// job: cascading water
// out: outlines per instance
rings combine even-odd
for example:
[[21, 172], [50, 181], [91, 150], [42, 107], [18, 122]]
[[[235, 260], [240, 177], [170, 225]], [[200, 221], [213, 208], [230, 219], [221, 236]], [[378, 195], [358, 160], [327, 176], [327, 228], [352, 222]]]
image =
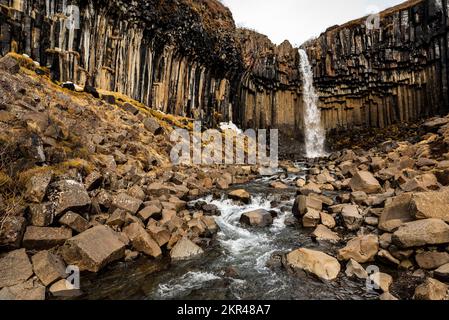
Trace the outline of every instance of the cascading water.
[[303, 49], [299, 49], [300, 61], [300, 70], [302, 75], [303, 81], [304, 118], [306, 157], [313, 158], [321, 157], [326, 155], [324, 148], [325, 140], [325, 131], [321, 123], [321, 113], [317, 106], [318, 98], [313, 83], [313, 72], [307, 54]]

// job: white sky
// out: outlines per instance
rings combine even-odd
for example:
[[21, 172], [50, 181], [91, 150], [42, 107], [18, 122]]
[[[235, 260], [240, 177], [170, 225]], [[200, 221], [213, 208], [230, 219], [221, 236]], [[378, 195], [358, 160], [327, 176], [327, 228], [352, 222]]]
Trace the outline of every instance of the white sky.
[[319, 35], [329, 27], [347, 22], [353, 19], [359, 18], [371, 13], [379, 11], [398, 4], [405, 0], [223, 0], [222, 2], [231, 9], [237, 25], [253, 29], [263, 34], [268, 35], [273, 42], [279, 44], [287, 39], [294, 45], [298, 46], [311, 38]]

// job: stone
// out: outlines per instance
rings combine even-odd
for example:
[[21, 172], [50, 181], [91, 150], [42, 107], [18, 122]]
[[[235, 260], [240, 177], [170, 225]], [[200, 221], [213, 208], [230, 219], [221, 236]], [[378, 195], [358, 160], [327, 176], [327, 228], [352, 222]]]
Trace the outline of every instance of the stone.
[[108, 219], [107, 218], [106, 225], [111, 226], [115, 226], [120, 227], [124, 225], [126, 221], [127, 212], [124, 210], [120, 209], [116, 209]]
[[421, 253], [418, 253], [415, 257], [415, 259], [418, 265], [421, 269], [430, 270], [434, 270], [444, 265], [449, 263], [449, 253], [445, 252], [425, 252]]
[[305, 186], [306, 185], [306, 181], [303, 179], [298, 179], [295, 184], [297, 186], [295, 187], [301, 188]]
[[312, 195], [307, 196], [303, 195], [301, 195], [296, 198], [293, 208], [293, 213], [296, 217], [300, 218], [301, 217], [307, 213], [308, 209], [313, 209], [317, 211], [321, 211], [322, 209], [322, 201], [316, 197]]
[[139, 113], [139, 109], [130, 103], [126, 102], [120, 107], [125, 111], [128, 112], [134, 115], [137, 115]]
[[132, 243], [134, 249], [147, 255], [156, 258], [162, 255], [162, 252], [158, 244], [151, 236], [142, 226], [137, 223], [133, 223], [125, 228], [124, 228], [123, 232], [128, 236]]
[[336, 181], [335, 178], [332, 177], [328, 170], [324, 170], [319, 174], [318, 174], [316, 178], [318, 183], [323, 184], [332, 183]]
[[146, 207], [137, 213], [137, 216], [144, 222], [148, 221], [151, 217], [155, 216], [159, 216], [162, 212], [162, 209], [159, 207], [155, 205], [151, 205]]
[[132, 187], [127, 191], [128, 195], [134, 198], [138, 199], [142, 201], [144, 201], [146, 197], [144, 190], [139, 186], [137, 185], [135, 185]]
[[341, 215], [342, 215], [345, 226], [348, 230], [353, 231], [360, 229], [361, 226], [364, 220], [363, 216], [359, 213], [358, 207], [354, 205], [345, 205], [342, 209]]
[[66, 279], [62, 279], [52, 285], [49, 289], [49, 292], [55, 297], [71, 298], [75, 298], [80, 296], [83, 294], [81, 290], [77, 288], [73, 285], [67, 280]]
[[25, 249], [17, 249], [19, 250], [11, 251], [0, 256], [0, 288], [5, 287], [9, 287], [17, 285], [22, 283], [30, 278], [33, 274], [33, 269], [29, 259], [26, 253]]
[[24, 235], [22, 244], [24, 248], [28, 249], [43, 250], [50, 249], [57, 246], [64, 244], [66, 240], [70, 239], [72, 236], [72, 230], [65, 228], [41, 227], [29, 226], [26, 230]]
[[237, 190], [235, 190], [228, 193], [228, 197], [233, 200], [240, 201], [241, 201], [246, 204], [249, 204], [251, 199], [251, 197], [249, 193], [245, 190], [241, 189]]
[[91, 191], [96, 189], [100, 187], [103, 181], [103, 176], [97, 171], [95, 171], [91, 173], [85, 178], [84, 184], [87, 191]]
[[449, 286], [435, 279], [429, 277], [423, 284], [419, 286], [415, 289], [414, 298], [416, 300], [424, 300], [433, 301], [448, 300], [448, 294]]
[[369, 278], [372, 282], [376, 289], [380, 290], [385, 293], [385, 292], [389, 292], [391, 286], [393, 282], [393, 278], [388, 274], [379, 272], [369, 275]]
[[410, 205], [412, 197], [412, 194], [403, 194], [393, 198], [392, 202], [386, 206], [379, 220], [379, 228], [384, 231], [391, 232], [393, 231], [405, 223], [410, 222], [414, 220], [410, 212]]
[[32, 279], [13, 286], [3, 288], [0, 292], [0, 300], [6, 300], [13, 301], [11, 300], [24, 301], [41, 301], [45, 300], [45, 287], [34, 280]]
[[281, 182], [274, 182], [270, 184], [271, 188], [273, 188], [279, 190], [283, 190], [288, 189], [288, 186]]
[[145, 129], [149, 131], [153, 134], [157, 136], [158, 135], [160, 135], [164, 133], [164, 130], [156, 119], [152, 118], [146, 118], [143, 122]]
[[365, 217], [364, 221], [366, 225], [373, 226], [377, 226], [379, 223], [379, 218], [375, 217]]
[[312, 194], [321, 194], [322, 192], [320, 186], [313, 182], [310, 182], [305, 185], [305, 186], [300, 188], [300, 192], [301, 194], [306, 196]]
[[384, 249], [388, 249], [390, 246], [392, 242], [392, 234], [390, 233], [383, 233], [379, 238], [379, 243], [380, 247]]
[[434, 277], [445, 282], [448, 282], [449, 280], [449, 263], [439, 267], [438, 269], [434, 271]]
[[410, 213], [417, 219], [424, 219], [433, 218], [440, 219], [446, 222], [449, 222], [449, 189], [446, 189], [440, 192], [429, 192], [419, 193], [413, 194], [410, 205]]
[[78, 233], [82, 233], [90, 228], [90, 223], [84, 218], [78, 214], [72, 212], [68, 212], [62, 216], [59, 221], [60, 224], [66, 226], [70, 228], [74, 231]]
[[380, 260], [387, 264], [391, 264], [397, 266], [402, 262], [400, 261], [393, 256], [389, 251], [382, 249], [378, 252], [377, 256]]
[[430, 173], [422, 175], [413, 178], [401, 185], [401, 189], [406, 192], [422, 192], [430, 190], [435, 190], [439, 189], [439, 186], [438, 181], [435, 175]]
[[449, 226], [444, 221], [437, 219], [427, 219], [407, 223], [401, 226], [393, 235], [392, 239], [394, 244], [401, 248], [409, 248], [430, 245], [445, 244], [449, 243]]
[[168, 243], [171, 237], [170, 233], [167, 229], [163, 227], [153, 226], [148, 226], [148, 230], [153, 239], [157, 242], [160, 247], [161, 247]]
[[132, 197], [125, 193], [122, 193], [112, 197], [112, 205], [117, 208], [124, 210], [134, 215], [137, 213], [140, 208], [142, 204], [142, 200]]
[[364, 263], [372, 261], [377, 254], [379, 250], [379, 244], [378, 237], [373, 235], [366, 235], [357, 237], [349, 241], [346, 246], [338, 251], [338, 259], [344, 261], [352, 259], [360, 263]]
[[368, 194], [377, 193], [378, 193], [382, 190], [380, 185], [378, 181], [370, 172], [366, 171], [358, 171], [353, 177], [350, 182], [349, 184], [353, 192], [358, 191], [362, 191]]
[[125, 245], [119, 238], [116, 233], [106, 226], [96, 226], [66, 241], [66, 242], [62, 248], [62, 255], [66, 263], [70, 265], [75, 265], [79, 267], [81, 271], [97, 272], [107, 265], [124, 257], [125, 249]]
[[399, 299], [390, 293], [388, 292], [387, 292], [383, 293], [383, 294], [379, 296], [379, 300], [384, 301], [398, 301]]
[[356, 191], [351, 193], [351, 200], [355, 203], [360, 205], [361, 204], [368, 199], [368, 195], [363, 191]]
[[323, 225], [318, 225], [318, 226], [312, 234], [313, 238], [319, 241], [328, 241], [334, 243], [340, 242], [340, 238], [337, 233], [334, 232], [330, 230], [330, 229]]
[[307, 213], [302, 217], [302, 224], [304, 228], [314, 228], [318, 226], [320, 222], [321, 219], [320, 212], [313, 209], [308, 209]]
[[50, 170], [46, 171], [43, 171], [35, 174], [27, 181], [25, 195], [25, 199], [31, 202], [37, 203], [41, 203], [45, 197], [48, 186], [52, 179], [54, 173]]
[[54, 191], [49, 198], [55, 203], [55, 210], [54, 214], [57, 217], [64, 213], [68, 211], [76, 211], [88, 207], [91, 203], [90, 198], [83, 184], [73, 180], [64, 180], [55, 183], [51, 185]]
[[0, 69], [5, 71], [11, 74], [15, 74], [19, 73], [20, 69], [20, 66], [19, 61], [10, 55], [6, 55], [0, 59]]
[[66, 266], [62, 258], [55, 254], [48, 251], [40, 251], [31, 258], [33, 266], [34, 271], [37, 276], [42, 283], [46, 286], [50, 285], [56, 281], [67, 277], [66, 270]]
[[336, 222], [332, 215], [322, 212], [320, 212], [321, 223], [325, 226], [330, 229], [332, 229], [336, 227]]
[[53, 207], [52, 203], [43, 203], [39, 204], [30, 204], [28, 209], [30, 216], [30, 221], [33, 226], [42, 227], [46, 227], [50, 226], [53, 222], [54, 218], [52, 207]]
[[26, 222], [25, 218], [18, 216], [6, 216], [2, 221], [0, 225], [0, 248], [12, 249], [16, 249], [20, 247], [26, 228]]
[[204, 253], [203, 249], [185, 237], [182, 237], [176, 244], [172, 249], [170, 252], [170, 257], [174, 260], [184, 260], [188, 259], [193, 258]]
[[360, 279], [366, 279], [368, 278], [368, 274], [366, 270], [356, 261], [352, 259], [350, 259], [347, 264], [345, 273], [347, 277], [356, 277]]
[[299, 269], [311, 273], [324, 280], [330, 281], [335, 280], [338, 276], [340, 272], [341, 267], [337, 259], [322, 252], [303, 248], [296, 250], [289, 253], [286, 258], [287, 266], [293, 269]]
[[249, 212], [243, 213], [240, 219], [240, 222], [249, 226], [256, 227], [265, 227], [270, 225], [273, 223], [273, 219], [271, 213], [267, 211], [262, 209], [258, 209], [258, 210], [251, 211]]

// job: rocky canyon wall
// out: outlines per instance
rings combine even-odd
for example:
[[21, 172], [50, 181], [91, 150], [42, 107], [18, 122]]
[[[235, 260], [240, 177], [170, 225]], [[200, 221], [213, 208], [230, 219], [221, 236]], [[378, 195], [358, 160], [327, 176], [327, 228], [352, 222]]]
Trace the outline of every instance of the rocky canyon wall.
[[380, 14], [379, 28], [376, 28], [375, 19], [370, 19], [372, 29], [367, 27], [365, 18], [329, 29], [318, 38], [304, 45], [313, 64], [315, 83], [320, 95], [320, 104], [324, 124], [327, 129], [346, 129], [355, 126], [383, 127], [392, 123], [414, 120], [436, 114], [445, 114], [449, 112], [448, 93], [448, 0], [432, 0], [418, 1], [414, 0], [385, 11]]

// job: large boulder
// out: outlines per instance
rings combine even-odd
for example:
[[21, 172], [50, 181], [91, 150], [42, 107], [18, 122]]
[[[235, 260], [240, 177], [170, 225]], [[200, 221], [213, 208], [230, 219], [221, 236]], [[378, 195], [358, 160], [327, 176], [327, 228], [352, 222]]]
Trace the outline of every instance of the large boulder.
[[440, 192], [429, 192], [419, 193], [413, 194], [410, 205], [410, 213], [415, 216], [416, 219], [424, 219], [433, 218], [440, 219], [446, 222], [449, 222], [449, 187]]
[[407, 222], [413, 221], [414, 220], [411, 214], [410, 209], [410, 205], [412, 198], [412, 194], [403, 194], [394, 198], [392, 202], [386, 206], [380, 218], [379, 223], [379, 228], [384, 231], [391, 232]]
[[349, 185], [351, 187], [352, 191], [362, 191], [368, 194], [377, 193], [379, 193], [382, 189], [380, 184], [378, 181], [370, 172], [366, 171], [358, 171], [353, 177], [350, 182]]
[[323, 210], [322, 209], [322, 201], [316, 197], [312, 195], [307, 196], [303, 195], [301, 195], [296, 198], [293, 208], [293, 213], [296, 217], [300, 218], [301, 217], [307, 213], [308, 209], [313, 209], [319, 211]]
[[314, 232], [312, 234], [312, 238], [313, 238], [319, 241], [328, 241], [334, 243], [339, 242], [340, 238], [338, 234], [334, 232], [327, 227], [323, 225], [318, 225]]
[[308, 209], [307, 213], [302, 217], [302, 224], [304, 228], [313, 228], [317, 227], [320, 223], [321, 218], [320, 213], [319, 211], [312, 209]]
[[345, 247], [339, 250], [338, 255], [338, 259], [344, 261], [352, 259], [359, 263], [365, 263], [373, 260], [377, 254], [379, 250], [379, 244], [378, 237], [373, 235], [368, 235], [355, 238], [349, 241]]
[[361, 226], [364, 220], [364, 218], [359, 212], [358, 206], [354, 205], [346, 205], [342, 207], [341, 215], [342, 215], [345, 226], [348, 230], [353, 231], [360, 229]]
[[444, 265], [449, 263], [449, 253], [445, 252], [424, 252], [422, 253], [418, 253], [415, 257], [415, 259], [420, 268], [428, 270], [434, 270]]
[[79, 267], [81, 271], [86, 271], [97, 272], [99, 271], [108, 264], [124, 257], [125, 251], [125, 244], [121, 241], [116, 233], [106, 226], [97, 226], [82, 233], [66, 241], [66, 242], [62, 249], [62, 255], [66, 263], [71, 265], [75, 265]]
[[53, 191], [50, 196], [50, 198], [55, 205], [55, 216], [58, 216], [68, 211], [76, 211], [85, 208], [91, 204], [91, 200], [83, 184], [73, 180], [63, 180], [52, 184], [51, 187]]
[[138, 251], [144, 253], [149, 256], [156, 257], [162, 256], [162, 252], [159, 245], [143, 227], [138, 223], [132, 223], [122, 231], [128, 236], [131, 241], [133, 248]]
[[324, 280], [333, 280], [337, 278], [341, 267], [337, 259], [322, 252], [302, 248], [292, 252], [288, 254], [286, 260], [287, 266], [293, 269], [298, 269], [306, 271], [316, 275], [320, 278]]
[[195, 257], [204, 253], [204, 252], [201, 247], [200, 247], [187, 238], [185, 237], [181, 239], [180, 239], [172, 249], [170, 253], [171, 258], [174, 260], [183, 260]]
[[240, 219], [240, 223], [255, 227], [265, 227], [272, 224], [273, 223], [273, 219], [271, 213], [263, 209], [260, 209], [252, 211], [244, 213], [243, 213]]
[[24, 248], [18, 250], [12, 251], [0, 256], [0, 288], [5, 287], [9, 287], [17, 285], [22, 283], [30, 278], [33, 274], [33, 269], [29, 259]]
[[250, 203], [251, 196], [250, 195], [246, 190], [240, 189], [239, 190], [235, 190], [228, 193], [228, 197], [233, 200], [240, 201], [247, 204]]
[[414, 299], [417, 300], [434, 300], [432, 301], [447, 300], [448, 298], [448, 294], [449, 286], [439, 281], [432, 278], [427, 278], [426, 281], [415, 289]]
[[46, 286], [50, 285], [56, 281], [67, 277], [66, 270], [66, 266], [62, 259], [57, 255], [48, 251], [40, 251], [32, 257], [32, 261], [33, 267], [35, 273], [38, 277], [41, 282]]
[[72, 230], [65, 228], [42, 227], [28, 226], [23, 238], [22, 246], [28, 249], [43, 250], [50, 249], [57, 246], [64, 244], [66, 240], [70, 239], [72, 236]]
[[401, 189], [405, 191], [406, 192], [422, 192], [430, 190], [436, 190], [439, 188], [438, 181], [435, 175], [430, 173], [422, 175], [418, 176], [417, 176], [405, 182], [405, 183], [401, 185]]
[[430, 245], [445, 244], [449, 243], [449, 226], [444, 221], [437, 219], [427, 219], [407, 223], [403, 225], [393, 234], [392, 239], [394, 244], [401, 248], [409, 248]]

